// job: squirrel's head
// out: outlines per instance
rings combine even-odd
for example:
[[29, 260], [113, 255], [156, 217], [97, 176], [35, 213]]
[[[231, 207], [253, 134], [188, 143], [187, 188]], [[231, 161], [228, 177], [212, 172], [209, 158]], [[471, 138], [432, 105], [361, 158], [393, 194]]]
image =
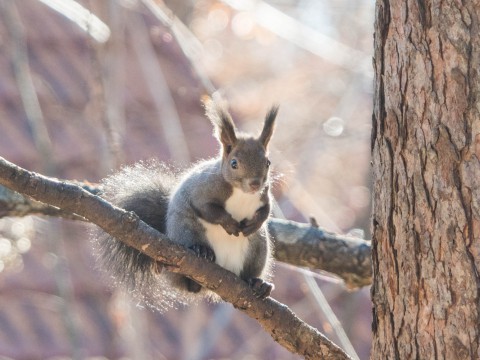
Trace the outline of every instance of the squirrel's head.
[[268, 181], [268, 177], [270, 162], [268, 158], [268, 144], [272, 135], [278, 110], [278, 106], [273, 106], [269, 111], [266, 116], [261, 134], [257, 137], [247, 134], [239, 133], [235, 128], [232, 118], [226, 109], [211, 99], [204, 101], [207, 116], [213, 124], [215, 132], [214, 133], [221, 146], [222, 168], [222, 173], [226, 181], [236, 188], [238, 188], [247, 193], [255, 193], [263, 190]]

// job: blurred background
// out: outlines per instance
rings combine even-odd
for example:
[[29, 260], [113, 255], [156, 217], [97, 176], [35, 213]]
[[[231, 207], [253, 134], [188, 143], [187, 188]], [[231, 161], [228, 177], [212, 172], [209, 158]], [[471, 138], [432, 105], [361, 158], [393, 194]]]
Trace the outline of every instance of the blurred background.
[[[0, 156], [25, 168], [52, 176], [95, 183], [124, 164], [155, 158], [183, 167], [196, 160], [217, 155], [218, 147], [202, 109], [200, 97], [218, 90], [228, 102], [238, 128], [257, 133], [267, 110], [274, 103], [280, 104], [277, 128], [271, 143], [271, 160], [276, 176], [274, 192], [278, 205], [275, 215], [306, 222], [312, 215], [324, 229], [370, 239], [370, 122], [372, 110], [372, 53], [374, 4], [373, 0], [181, 1], [129, 0], [81, 1], [63, 0], [0, 0]], [[202, 304], [161, 314], [140, 308], [116, 290], [96, 271], [87, 234], [91, 225], [59, 219], [28, 217], [0, 219], [0, 357], [18, 359], [298, 359], [272, 340], [256, 322], [227, 304]], [[320, 330], [356, 358], [369, 358], [371, 311], [368, 288], [349, 292], [335, 278], [278, 263], [275, 270], [275, 299], [289, 306], [298, 316]]]

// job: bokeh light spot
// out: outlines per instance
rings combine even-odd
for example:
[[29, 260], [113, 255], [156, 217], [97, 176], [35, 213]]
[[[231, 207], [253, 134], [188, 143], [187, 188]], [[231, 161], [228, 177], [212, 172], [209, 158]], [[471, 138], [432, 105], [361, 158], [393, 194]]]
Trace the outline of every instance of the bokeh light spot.
[[323, 129], [327, 135], [334, 137], [340, 136], [343, 133], [344, 129], [344, 120], [338, 117], [332, 117], [325, 121], [323, 125]]

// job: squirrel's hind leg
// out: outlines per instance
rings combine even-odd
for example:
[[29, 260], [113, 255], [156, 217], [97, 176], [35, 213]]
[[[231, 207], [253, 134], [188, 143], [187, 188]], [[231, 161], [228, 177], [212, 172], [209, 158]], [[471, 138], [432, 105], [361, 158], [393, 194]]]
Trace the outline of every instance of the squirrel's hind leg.
[[262, 299], [268, 297], [274, 289], [274, 285], [263, 278], [269, 277], [271, 257], [268, 235], [265, 228], [262, 228], [255, 233], [249, 236], [249, 249], [247, 258], [245, 260], [243, 268], [240, 274], [240, 277], [249, 284], [257, 297]]
[[257, 298], [263, 299], [269, 296], [274, 289], [274, 284], [263, 280], [264, 279], [258, 278], [249, 278], [247, 282], [255, 294]]
[[[196, 243], [188, 248], [193, 251], [197, 256], [205, 259], [211, 262], [215, 262], [215, 254], [213, 250], [208, 246], [202, 244]], [[190, 292], [194, 293], [198, 293], [201, 289], [201, 285], [189, 278], [185, 278], [186, 284], [186, 289]]]
[[[205, 239], [204, 228], [200, 223], [193, 221], [186, 221], [191, 218], [182, 213], [173, 213], [167, 223], [167, 235], [172, 241], [181, 245], [194, 252], [196, 256], [207, 260], [213, 262], [215, 261], [215, 254], [212, 248], [208, 245], [208, 241]], [[174, 286], [188, 292], [197, 293], [201, 291], [201, 285], [193, 280], [182, 275], [172, 274], [171, 279]]]

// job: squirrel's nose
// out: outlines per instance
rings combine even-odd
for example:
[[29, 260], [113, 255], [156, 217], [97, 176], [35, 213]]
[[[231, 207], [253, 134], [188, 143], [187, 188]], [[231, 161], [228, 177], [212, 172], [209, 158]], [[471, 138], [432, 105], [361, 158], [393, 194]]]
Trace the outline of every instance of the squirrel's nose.
[[249, 186], [252, 191], [256, 191], [260, 189], [261, 183], [260, 179], [253, 179], [249, 181]]

